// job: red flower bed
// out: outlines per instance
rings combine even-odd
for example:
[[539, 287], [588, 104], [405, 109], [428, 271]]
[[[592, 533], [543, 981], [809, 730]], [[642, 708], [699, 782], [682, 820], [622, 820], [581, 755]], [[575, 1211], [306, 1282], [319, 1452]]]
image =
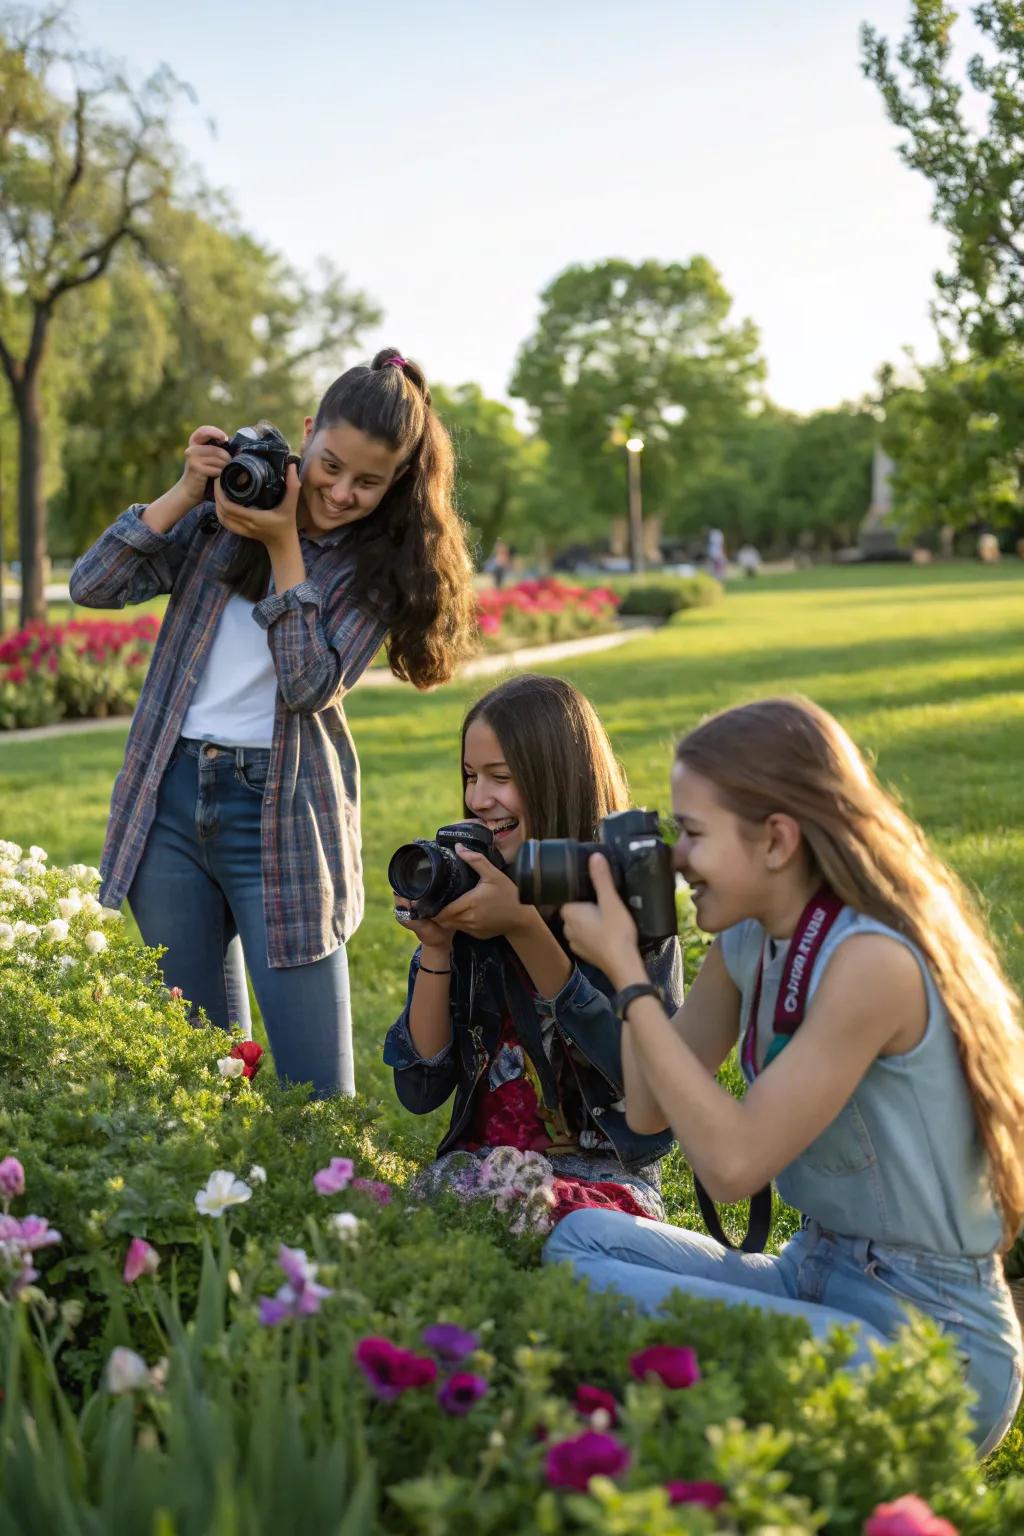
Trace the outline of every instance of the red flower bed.
[[566, 583], [553, 577], [522, 581], [505, 588], [484, 590], [477, 594], [478, 621], [486, 648], [492, 650], [507, 650], [521, 645], [538, 644], [594, 633], [613, 627], [620, 599], [607, 587], [590, 588]]
[[159, 628], [159, 618], [146, 614], [133, 620], [76, 620], [54, 625], [37, 622], [0, 641], [0, 730], [37, 725], [64, 718], [93, 718], [129, 712], [134, 708]]

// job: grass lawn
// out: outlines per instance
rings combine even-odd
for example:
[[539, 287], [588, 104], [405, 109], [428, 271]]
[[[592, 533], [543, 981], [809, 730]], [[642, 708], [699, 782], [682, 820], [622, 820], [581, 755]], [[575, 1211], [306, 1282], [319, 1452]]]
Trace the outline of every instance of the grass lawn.
[[[592, 697], [610, 731], [639, 803], [666, 809], [671, 743], [706, 711], [776, 691], [801, 691], [836, 713], [877, 762], [879, 772], [989, 908], [1015, 983], [1024, 986], [1024, 827], [1018, 810], [1024, 745], [1024, 564], [989, 569], [976, 566], [825, 568], [733, 586], [721, 605], [684, 614], [671, 626], [618, 650], [557, 667]], [[350, 947], [356, 1014], [360, 1087], [393, 1103], [389, 1078], [379, 1061], [379, 1040], [401, 1004], [409, 939], [393, 924], [385, 877], [388, 858], [397, 844], [459, 814], [458, 731], [465, 705], [488, 684], [484, 681], [422, 695], [409, 688], [355, 690], [348, 711], [362, 762], [367, 917]], [[0, 735], [0, 835], [46, 847], [55, 862], [98, 862], [110, 789], [123, 752], [124, 733], [116, 729], [31, 743]], [[424, 1145], [435, 1128], [425, 1125]]]

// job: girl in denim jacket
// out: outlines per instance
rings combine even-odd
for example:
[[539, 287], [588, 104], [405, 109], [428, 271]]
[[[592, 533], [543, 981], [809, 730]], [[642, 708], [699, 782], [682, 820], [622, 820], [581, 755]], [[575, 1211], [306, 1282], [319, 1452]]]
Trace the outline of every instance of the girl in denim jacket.
[[[557, 917], [520, 903], [514, 882], [479, 853], [458, 850], [479, 878], [475, 887], [429, 920], [410, 920], [407, 904], [396, 894], [395, 917], [421, 941], [411, 963], [407, 1006], [387, 1035], [383, 1059], [393, 1068], [398, 1098], [413, 1113], [429, 1113], [454, 1095], [451, 1121], [435, 1162], [418, 1183], [428, 1195], [463, 1175], [496, 1146], [541, 1154], [553, 1168], [556, 1218], [586, 1204], [662, 1216], [658, 1162], [673, 1142], [664, 1124], [651, 1135], [631, 1130], [624, 1115], [620, 1022], [612, 1007], [610, 981], [597, 966], [577, 965], [567, 952]], [[492, 690], [468, 712], [462, 731], [463, 794], [466, 814], [488, 826], [507, 864], [527, 837], [593, 839], [602, 816], [628, 806], [625, 780], [597, 714], [571, 684], [555, 678], [525, 674]], [[674, 1011], [683, 996], [679, 942], [673, 937], [644, 957], [644, 971]]]
[[[561, 1225], [547, 1244], [548, 1260], [568, 1259], [595, 1286], [622, 1291], [653, 1312], [673, 1291], [805, 1317], [817, 1335], [840, 1323], [855, 1325], [855, 1365], [872, 1359], [869, 1343], [895, 1337], [911, 1306], [932, 1317], [956, 1341], [975, 1400], [974, 1431], [980, 1455], [994, 1448], [1011, 1423], [1021, 1396], [1021, 1335], [1001, 1266], [1000, 1250], [1014, 1241], [1024, 1216], [1024, 1049], [1019, 1006], [966, 892], [880, 785], [845, 732], [831, 716], [805, 700], [771, 699], [726, 711], [697, 727], [679, 745], [671, 782], [679, 832], [675, 865], [691, 885], [700, 926], [718, 936], [683, 1007], [674, 1017], [647, 991], [632, 922], [599, 855], [590, 862], [598, 903], [563, 907], [566, 936], [577, 955], [599, 957], [617, 988], [630, 990], [623, 1041], [627, 1121], [639, 1133], [670, 1125], [710, 1197], [726, 1201], [761, 1196], [770, 1180], [803, 1217], [800, 1230], [777, 1255], [736, 1251], [703, 1235], [614, 1213], [580, 1212]], [[716, 1082], [715, 1073], [737, 1042], [748, 1092], [738, 1101]]]

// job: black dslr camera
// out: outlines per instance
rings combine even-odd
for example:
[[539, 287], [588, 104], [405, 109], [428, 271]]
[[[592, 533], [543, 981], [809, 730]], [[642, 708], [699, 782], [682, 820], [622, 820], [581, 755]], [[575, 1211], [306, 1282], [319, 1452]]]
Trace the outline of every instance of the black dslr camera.
[[[241, 427], [226, 443], [220, 444], [231, 456], [231, 462], [221, 471], [220, 482], [225, 496], [239, 505], [265, 510], [278, 506], [285, 495], [288, 462], [295, 461], [287, 442], [277, 429], [266, 423], [258, 427]], [[208, 500], [213, 498], [212, 481], [207, 488]]]
[[522, 902], [555, 908], [572, 901], [593, 901], [597, 898], [587, 868], [590, 855], [600, 852], [608, 860], [618, 893], [630, 909], [642, 944], [657, 944], [677, 933], [675, 890], [670, 847], [661, 839], [658, 814], [638, 808], [607, 815], [599, 826], [599, 842], [581, 842], [571, 839], [527, 840], [514, 860], [512, 874]]
[[410, 916], [414, 919], [429, 919], [478, 884], [478, 875], [453, 852], [457, 843], [484, 855], [496, 867], [505, 870], [504, 861], [493, 845], [493, 836], [488, 828], [476, 822], [466, 821], [438, 828], [435, 840], [419, 839], [398, 849], [389, 862], [388, 879], [392, 889], [410, 903]]

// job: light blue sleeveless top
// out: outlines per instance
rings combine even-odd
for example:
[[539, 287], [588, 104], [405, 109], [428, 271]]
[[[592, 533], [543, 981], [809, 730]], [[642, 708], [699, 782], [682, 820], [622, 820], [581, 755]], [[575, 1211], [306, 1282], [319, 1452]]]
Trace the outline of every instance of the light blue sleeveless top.
[[[924, 1038], [907, 1054], [877, 1057], [838, 1116], [806, 1150], [778, 1175], [775, 1184], [784, 1200], [828, 1230], [893, 1245], [907, 1245], [947, 1255], [986, 1256], [1002, 1245], [1002, 1224], [989, 1187], [987, 1161], [947, 1012], [921, 952], [906, 938], [880, 922], [845, 906], [824, 942], [813, 968], [808, 997], [812, 999], [838, 946], [852, 934], [879, 933], [905, 945], [919, 962], [927, 991], [928, 1015]], [[722, 954], [729, 974], [742, 995], [741, 1021], [746, 1022], [766, 937], [764, 928], [752, 919], [726, 930], [721, 937]], [[761, 1013], [774, 1007], [785, 963], [785, 952], [765, 959]]]

